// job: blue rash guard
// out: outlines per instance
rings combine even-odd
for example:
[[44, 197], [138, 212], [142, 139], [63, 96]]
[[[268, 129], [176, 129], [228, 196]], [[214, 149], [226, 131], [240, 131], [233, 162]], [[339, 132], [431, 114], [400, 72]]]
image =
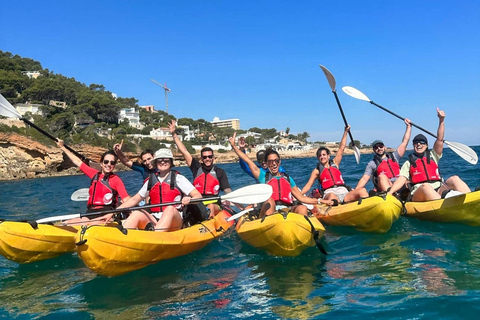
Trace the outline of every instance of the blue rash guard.
[[[255, 178], [252, 173], [247, 163], [241, 159], [239, 159], [239, 164], [242, 169], [250, 176], [253, 178]], [[265, 173], [269, 170], [264, 168], [258, 164], [256, 164], [259, 169], [263, 172]], [[279, 172], [281, 173], [285, 173], [285, 171], [283, 167], [281, 165], [279, 168]], [[242, 152], [246, 153], [245, 151]], [[257, 181], [258, 183], [258, 180]]]
[[152, 173], [156, 172], [156, 169], [151, 170], [149, 169], [144, 165], [138, 162], [133, 162], [131, 169], [139, 172], [142, 174], [143, 180], [147, 179], [149, 177], [150, 173]]

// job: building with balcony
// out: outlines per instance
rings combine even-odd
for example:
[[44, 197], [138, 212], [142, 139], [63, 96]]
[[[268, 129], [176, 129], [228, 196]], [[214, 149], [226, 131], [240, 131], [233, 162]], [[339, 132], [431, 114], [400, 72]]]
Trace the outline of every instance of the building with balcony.
[[138, 111], [134, 108], [125, 108], [120, 110], [119, 115], [119, 122], [120, 122], [125, 119], [128, 119], [130, 126], [140, 129], [144, 128], [143, 127], [143, 126], [140, 122], [140, 116]]
[[238, 119], [234, 119], [220, 120], [219, 117], [214, 117], [213, 121], [209, 122], [211, 123], [213, 127], [224, 128], [232, 128], [235, 130], [239, 130], [240, 128], [240, 120]]

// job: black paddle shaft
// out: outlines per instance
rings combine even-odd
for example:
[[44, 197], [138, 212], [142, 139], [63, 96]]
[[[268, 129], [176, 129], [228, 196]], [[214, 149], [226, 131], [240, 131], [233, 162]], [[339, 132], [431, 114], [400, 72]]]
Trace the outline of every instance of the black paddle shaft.
[[[348, 124], [345, 116], [340, 102], [337, 94], [335, 90], [332, 90], [332, 91], [334, 95], [340, 111], [344, 122], [346, 127], [348, 127]], [[349, 131], [349, 136], [353, 145], [355, 145], [355, 143], [351, 131]]]
[[[44, 135], [56, 142], [58, 141], [58, 139], [48, 133], [28, 120], [22, 117], [23, 118], [19, 118], [28, 125], [32, 127]], [[74, 150], [70, 147], [66, 145], [64, 145], [66, 149], [67, 149], [73, 153], [83, 161], [89, 160], [88, 158]]]
[[[378, 104], [372, 101], [370, 101], [370, 103], [389, 113], [394, 116], [402, 120], [404, 120], [406, 119], [402, 117], [389, 110]], [[434, 137], [437, 138], [437, 136], [431, 132], [417, 125], [412, 122], [410, 122], [411, 125], [417, 128]]]

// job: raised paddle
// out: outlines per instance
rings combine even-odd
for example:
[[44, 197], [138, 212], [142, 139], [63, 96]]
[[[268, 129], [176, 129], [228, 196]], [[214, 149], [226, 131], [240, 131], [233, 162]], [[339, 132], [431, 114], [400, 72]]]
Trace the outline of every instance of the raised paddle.
[[[478, 160], [478, 157], [474, 150], [467, 146], [463, 144], [456, 142], [452, 142], [445, 140], [442, 141], [448, 146], [457, 154], [462, 158], [468, 162], [472, 164], [477, 164]], [[342, 88], [344, 92], [354, 98], [365, 101], [369, 102], [374, 105], [381, 109], [402, 120], [406, 119], [402, 117], [387, 109], [371, 100], [363, 93], [357, 89], [349, 86], [346, 86]], [[417, 125], [412, 122], [409, 123], [415, 127], [436, 138], [438, 137], [431, 132]]]
[[74, 201], [87, 201], [89, 197], [89, 188], [83, 188], [76, 190], [71, 196], [71, 200]]
[[[273, 189], [270, 185], [264, 184], [256, 184], [247, 186], [231, 192], [227, 194], [220, 196], [206, 198], [192, 199], [189, 203], [194, 203], [213, 200], [228, 201], [241, 204], [254, 204], [266, 201], [271, 197]], [[63, 221], [77, 218], [115, 213], [125, 212], [135, 210], [145, 209], [162, 206], [177, 205], [181, 204], [181, 201], [176, 201], [162, 204], [154, 204], [142, 206], [122, 208], [89, 213], [78, 214], [74, 214], [59, 216], [45, 218], [35, 221], [38, 223], [45, 223], [57, 221]]]
[[[15, 108], [0, 94], [0, 115], [10, 118], [14, 118], [18, 119], [22, 121], [26, 124], [32, 127], [47, 137], [56, 142], [58, 142], [58, 139], [34, 124], [27, 119], [21, 116]], [[91, 160], [74, 150], [70, 147], [66, 145], [63, 146], [73, 153], [78, 157], [84, 162], [88, 164]], [[100, 166], [94, 165], [95, 169], [101, 170]]]
[[[348, 127], [348, 124], [344, 113], [340, 102], [336, 91], [336, 81], [332, 73], [325, 67], [321, 65], [319, 65], [325, 75], [334, 95], [341, 114], [346, 127]], [[351, 140], [351, 143], [354, 149], [354, 152], [357, 164], [360, 162], [360, 152], [358, 148], [355, 144], [351, 131], [349, 131], [349, 136]]]

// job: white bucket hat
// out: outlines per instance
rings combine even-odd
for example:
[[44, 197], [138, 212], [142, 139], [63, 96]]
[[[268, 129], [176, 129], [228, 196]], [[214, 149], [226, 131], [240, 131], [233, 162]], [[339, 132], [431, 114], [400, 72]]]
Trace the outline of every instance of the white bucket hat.
[[167, 158], [171, 159], [172, 167], [173, 165], [173, 161], [174, 159], [173, 154], [171, 150], [166, 148], [163, 148], [156, 151], [154, 157], [152, 161], [155, 161], [160, 158]]

